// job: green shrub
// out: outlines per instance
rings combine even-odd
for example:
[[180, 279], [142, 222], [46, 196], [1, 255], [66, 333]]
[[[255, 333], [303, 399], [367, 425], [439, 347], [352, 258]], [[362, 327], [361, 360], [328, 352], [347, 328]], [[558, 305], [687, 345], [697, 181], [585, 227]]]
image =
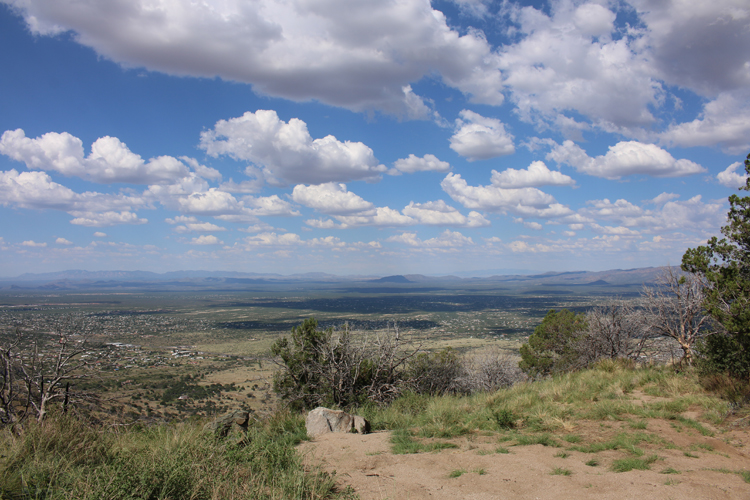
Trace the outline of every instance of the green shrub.
[[582, 335], [587, 326], [585, 314], [576, 314], [566, 309], [558, 311], [550, 310], [529, 338], [528, 343], [523, 344], [520, 349], [521, 359], [519, 366], [523, 371], [532, 376], [544, 376], [569, 370], [576, 366], [577, 354], [574, 346], [576, 339]]

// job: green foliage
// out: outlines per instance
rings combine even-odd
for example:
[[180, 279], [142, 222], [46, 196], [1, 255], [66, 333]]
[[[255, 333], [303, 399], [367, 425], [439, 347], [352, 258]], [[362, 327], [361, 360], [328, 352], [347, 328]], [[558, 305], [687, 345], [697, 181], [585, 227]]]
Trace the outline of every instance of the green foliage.
[[[688, 272], [704, 274], [709, 284], [704, 305], [707, 312], [723, 326], [726, 332], [718, 333], [708, 337], [698, 348], [704, 370], [710, 372], [725, 372], [742, 379], [747, 379], [750, 374], [750, 196], [741, 197], [735, 194], [729, 197], [730, 208], [727, 215], [728, 223], [720, 229], [725, 238], [712, 237], [705, 246], [689, 249], [682, 257], [682, 269]], [[750, 174], [750, 154], [745, 161], [745, 170]], [[740, 190], [750, 191], [750, 177]]]
[[532, 376], [543, 376], [571, 370], [576, 367], [576, 360], [577, 356], [574, 344], [586, 329], [586, 317], [582, 314], [576, 314], [566, 309], [558, 311], [550, 310], [529, 338], [528, 343], [522, 345], [520, 349], [521, 359], [519, 366], [523, 371]]
[[515, 427], [517, 418], [514, 413], [510, 410], [502, 408], [493, 412], [493, 416], [495, 421], [500, 429], [511, 429]]
[[274, 389], [281, 397], [289, 402], [291, 407], [297, 409], [302, 409], [311, 407], [318, 403], [321, 395], [324, 391], [324, 381], [321, 373], [316, 369], [324, 362], [323, 355], [325, 344], [330, 341], [331, 330], [321, 331], [317, 329], [317, 321], [313, 318], [308, 318], [300, 325], [292, 328], [290, 338], [283, 337], [274, 343], [271, 348], [271, 354], [280, 357], [286, 369], [278, 372], [274, 378]]

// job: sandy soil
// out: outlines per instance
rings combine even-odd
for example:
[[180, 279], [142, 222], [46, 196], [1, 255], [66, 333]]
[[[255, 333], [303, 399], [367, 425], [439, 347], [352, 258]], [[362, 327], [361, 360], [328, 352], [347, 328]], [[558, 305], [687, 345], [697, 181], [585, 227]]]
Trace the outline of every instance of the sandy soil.
[[[560, 448], [541, 446], [509, 446], [507, 454], [495, 453], [499, 445], [496, 437], [476, 435], [452, 440], [460, 448], [431, 453], [392, 455], [389, 432], [378, 432], [368, 435], [346, 434], [328, 434], [299, 445], [308, 465], [320, 465], [329, 472], [334, 472], [341, 485], [351, 485], [362, 499], [581, 499], [612, 500], [683, 499], [750, 499], [750, 484], [733, 471], [750, 471], [750, 432], [747, 426], [716, 431], [715, 437], [704, 437], [693, 429], [660, 420], [650, 420], [646, 430], [636, 431], [621, 422], [583, 422], [564, 432], [580, 434], [586, 443], [605, 440], [619, 432], [644, 432], [659, 435], [673, 446], [640, 444], [646, 455], [656, 454], [660, 457], [649, 470], [618, 473], [609, 470], [613, 460], [633, 456], [624, 451], [606, 451], [593, 454], [567, 450], [570, 445]], [[556, 468], [569, 471], [570, 475], [551, 474]], [[460, 477], [448, 477], [455, 470], [466, 470]], [[598, 466], [585, 465], [593, 458], [599, 462]], [[680, 474], [663, 474], [668, 467]], [[557, 456], [564, 452], [568, 457]]]

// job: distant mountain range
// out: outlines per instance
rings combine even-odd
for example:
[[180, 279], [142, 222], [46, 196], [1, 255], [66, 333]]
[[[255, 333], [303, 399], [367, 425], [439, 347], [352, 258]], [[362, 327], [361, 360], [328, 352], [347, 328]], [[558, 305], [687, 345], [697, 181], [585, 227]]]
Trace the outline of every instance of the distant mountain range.
[[506, 274], [481, 277], [429, 276], [415, 274], [386, 276], [360, 275], [341, 276], [316, 272], [288, 275], [223, 271], [181, 271], [158, 273], [143, 271], [95, 271], [73, 270], [49, 273], [26, 273], [14, 278], [0, 278], [0, 289], [34, 289], [59, 290], [92, 288], [96, 289], [117, 288], [184, 288], [188, 289], [220, 287], [235, 288], [252, 285], [295, 284], [337, 284], [398, 285], [451, 283], [460, 284], [504, 284], [508, 286], [631, 286], [652, 283], [662, 269], [652, 267], [623, 270], [614, 270], [594, 272], [585, 271], [536, 274]]

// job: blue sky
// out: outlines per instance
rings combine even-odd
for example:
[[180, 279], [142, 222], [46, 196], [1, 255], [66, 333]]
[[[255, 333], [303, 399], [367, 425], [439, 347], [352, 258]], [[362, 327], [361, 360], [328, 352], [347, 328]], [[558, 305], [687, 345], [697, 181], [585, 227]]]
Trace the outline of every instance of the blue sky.
[[743, 158], [750, 150], [750, 5], [744, 0], [497, 2], [481, 0], [223, 0], [186, 2], [167, 0], [0, 0], [0, 276], [71, 269], [168, 271], [193, 269], [291, 273], [320, 271], [338, 274], [442, 274], [491, 270], [551, 271], [598, 270], [678, 264], [684, 251], [718, 233], [727, 212], [726, 198], [744, 182]]

